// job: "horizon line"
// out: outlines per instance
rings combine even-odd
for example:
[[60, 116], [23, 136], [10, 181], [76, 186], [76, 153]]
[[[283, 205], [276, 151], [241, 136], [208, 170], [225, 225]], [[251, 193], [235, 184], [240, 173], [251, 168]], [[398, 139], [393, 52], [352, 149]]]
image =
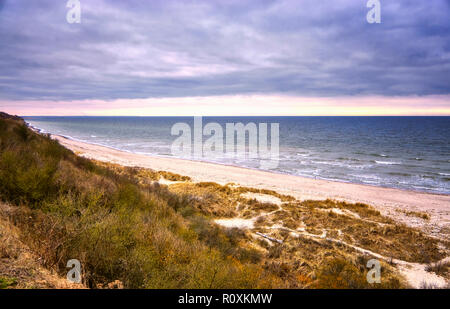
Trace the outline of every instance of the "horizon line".
[[450, 94], [448, 95], [433, 95], [422, 97], [387, 97], [379, 96], [312, 98], [281, 95], [244, 95], [197, 97], [169, 98], [119, 99], [111, 101], [100, 100], [62, 101], [0, 101], [0, 109], [11, 114], [33, 116], [152, 116], [165, 117], [186, 116], [209, 116], [214, 117], [232, 115], [261, 117], [266, 116], [355, 116], [450, 116]]

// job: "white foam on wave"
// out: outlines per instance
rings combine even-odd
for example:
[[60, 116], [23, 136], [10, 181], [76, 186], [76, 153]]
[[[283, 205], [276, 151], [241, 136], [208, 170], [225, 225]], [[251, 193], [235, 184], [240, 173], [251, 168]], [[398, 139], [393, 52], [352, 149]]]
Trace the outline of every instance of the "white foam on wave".
[[384, 161], [376, 161], [374, 162], [378, 164], [389, 165], [397, 165], [401, 164], [400, 162], [396, 162]]
[[366, 175], [356, 174], [351, 174], [348, 176], [354, 176], [352, 177], [360, 178], [376, 180], [380, 180], [380, 177], [376, 175], [372, 175], [370, 174]]
[[359, 170], [369, 168], [373, 166], [372, 164], [365, 164], [359, 165], [351, 164], [335, 161], [314, 161], [314, 160], [310, 162], [313, 164], [318, 164], [334, 166], [351, 169], [354, 170]]

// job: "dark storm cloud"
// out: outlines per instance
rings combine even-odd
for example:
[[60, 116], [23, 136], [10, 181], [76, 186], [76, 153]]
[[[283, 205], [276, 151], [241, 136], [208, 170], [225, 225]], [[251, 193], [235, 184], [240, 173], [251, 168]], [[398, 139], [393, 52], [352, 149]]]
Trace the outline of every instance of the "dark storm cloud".
[[42, 0], [36, 1], [0, 0], [0, 99], [68, 100], [198, 96], [241, 94], [267, 94], [280, 93], [304, 96], [393, 95], [450, 94], [450, 2], [443, 0], [417, 1], [381, 1], [382, 24], [368, 24], [366, 20], [366, 0], [330, 1], [140, 1], [103, 1], [81, 0], [82, 12], [80, 25], [66, 23], [66, 0]]

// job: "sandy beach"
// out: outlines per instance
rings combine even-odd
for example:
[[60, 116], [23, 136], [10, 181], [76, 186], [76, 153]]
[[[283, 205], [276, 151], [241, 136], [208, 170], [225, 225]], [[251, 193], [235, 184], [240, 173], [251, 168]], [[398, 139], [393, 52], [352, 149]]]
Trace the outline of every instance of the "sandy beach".
[[[128, 166], [136, 166], [171, 172], [191, 177], [195, 182], [210, 181], [222, 184], [233, 183], [243, 186], [273, 190], [283, 194], [291, 195], [300, 200], [311, 199], [332, 199], [370, 204], [380, 210], [384, 214], [412, 226], [419, 227], [431, 235], [448, 237], [450, 228], [450, 196], [412, 191], [356, 184], [322, 180], [290, 175], [280, 174], [232, 166], [173, 158], [168, 158], [144, 155], [121, 151], [110, 148], [72, 140], [61, 136], [53, 135], [61, 144], [78, 154], [88, 158]], [[409, 211], [420, 212], [426, 212], [430, 217], [429, 221], [417, 217], [405, 215]]]

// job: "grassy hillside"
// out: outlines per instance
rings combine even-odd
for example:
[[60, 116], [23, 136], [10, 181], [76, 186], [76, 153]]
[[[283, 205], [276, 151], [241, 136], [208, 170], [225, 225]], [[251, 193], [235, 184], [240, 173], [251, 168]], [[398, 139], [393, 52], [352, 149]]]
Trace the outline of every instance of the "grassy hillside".
[[83, 265], [85, 285], [95, 287], [117, 280], [122, 281], [127, 288], [245, 288], [270, 287], [276, 283], [276, 279], [253, 262], [255, 258], [253, 253], [245, 249], [227, 250], [237, 239], [226, 233], [218, 235], [217, 244], [213, 246], [206, 245], [199, 240], [199, 236], [190, 223], [174, 210], [189, 206], [189, 199], [183, 195], [175, 195], [157, 184], [138, 184], [134, 179], [114, 172], [75, 155], [48, 137], [42, 136], [30, 131], [22, 121], [17, 119], [0, 119], [0, 199], [17, 207], [6, 214], [21, 231], [22, 238], [43, 260], [45, 266], [58, 269], [62, 273], [66, 272], [66, 262], [74, 258], [79, 259]]
[[[356, 246], [392, 257], [414, 262], [435, 262], [446, 255], [438, 249], [438, 242], [413, 229], [398, 225], [366, 205], [340, 203], [332, 201], [299, 201], [272, 191], [238, 187], [231, 184], [224, 186], [213, 183], [192, 183], [188, 177], [145, 169], [124, 167], [92, 161], [76, 155], [49, 137], [31, 131], [21, 119], [0, 114], [0, 200], [11, 206], [0, 208], [0, 217], [10, 222], [18, 229], [21, 241], [40, 257], [44, 266], [65, 276], [67, 260], [79, 259], [83, 268], [83, 283], [88, 287], [104, 287], [118, 279], [127, 288], [381, 288], [399, 288], [405, 285], [393, 266], [383, 262], [383, 283], [374, 286], [366, 282], [366, 262], [370, 257], [355, 250]], [[253, 231], [223, 228], [213, 223], [215, 218], [232, 218], [239, 215], [243, 218], [256, 218]], [[281, 206], [242, 197], [243, 192], [273, 195], [283, 202]], [[159, 177], [180, 182], [169, 186], [158, 185]], [[316, 237], [326, 230], [338, 241]], [[256, 236], [262, 234], [283, 240], [282, 244]], [[300, 222], [307, 225], [302, 235], [291, 236], [301, 230]], [[0, 251], [0, 259], [8, 257]]]

